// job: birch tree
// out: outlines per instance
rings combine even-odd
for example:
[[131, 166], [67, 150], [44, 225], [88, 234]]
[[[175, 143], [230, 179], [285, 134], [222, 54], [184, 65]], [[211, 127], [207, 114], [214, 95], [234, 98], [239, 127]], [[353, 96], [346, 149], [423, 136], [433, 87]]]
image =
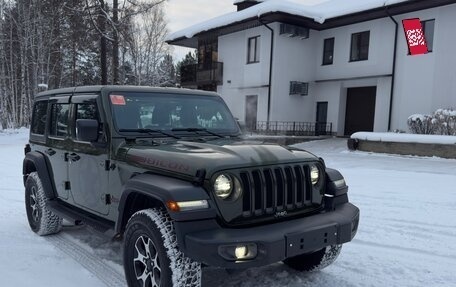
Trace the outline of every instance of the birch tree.
[[30, 121], [33, 98], [44, 86], [50, 89], [73, 86], [103, 84], [116, 84], [159, 85], [164, 79], [160, 77], [159, 66], [170, 48], [163, 42], [167, 32], [167, 24], [164, 17], [163, 6], [164, 0], [4, 0], [0, 0], [0, 128], [28, 126]]

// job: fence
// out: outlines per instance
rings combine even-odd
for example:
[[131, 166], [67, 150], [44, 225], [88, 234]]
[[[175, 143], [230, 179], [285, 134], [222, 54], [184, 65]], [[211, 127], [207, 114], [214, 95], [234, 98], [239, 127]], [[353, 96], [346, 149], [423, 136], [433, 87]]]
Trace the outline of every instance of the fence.
[[272, 121], [268, 122], [264, 121], [260, 121], [255, 124], [251, 125], [247, 125], [247, 130], [254, 133], [270, 135], [283, 135], [306, 136], [313, 136], [332, 135], [332, 123], [321, 123], [299, 122], [288, 122]]

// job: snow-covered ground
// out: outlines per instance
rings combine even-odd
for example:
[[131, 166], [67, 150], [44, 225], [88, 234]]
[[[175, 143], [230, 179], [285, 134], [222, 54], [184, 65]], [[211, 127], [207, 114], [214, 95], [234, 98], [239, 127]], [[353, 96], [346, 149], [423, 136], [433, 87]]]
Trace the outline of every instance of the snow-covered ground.
[[[345, 286], [455, 286], [456, 282], [456, 160], [382, 155], [346, 151], [346, 140], [333, 139], [297, 145], [325, 158], [327, 165], [341, 170], [350, 186], [350, 198], [361, 210], [360, 229], [354, 241], [345, 245], [339, 258], [333, 265], [318, 273], [300, 274], [280, 264], [229, 274], [222, 270], [206, 268], [203, 272], [203, 286]], [[18, 133], [0, 134], [0, 286], [65, 286], [69, 287], [92, 286], [126, 286], [121, 263], [120, 244], [95, 235], [85, 228], [76, 229], [69, 227], [56, 236], [38, 237], [29, 229], [25, 214], [21, 167], [24, 146], [28, 137], [26, 129]]]

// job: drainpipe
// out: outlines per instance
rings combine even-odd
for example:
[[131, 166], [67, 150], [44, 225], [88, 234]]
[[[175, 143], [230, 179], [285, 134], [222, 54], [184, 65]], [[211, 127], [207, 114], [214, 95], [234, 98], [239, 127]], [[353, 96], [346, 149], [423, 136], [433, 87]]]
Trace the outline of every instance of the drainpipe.
[[272, 81], [273, 61], [274, 41], [274, 31], [270, 26], [265, 23], [259, 18], [259, 22], [264, 26], [271, 31], [271, 39], [270, 58], [269, 76], [268, 91], [268, 95], [267, 114], [267, 123], [269, 126], [270, 119], [271, 101], [272, 85]]
[[388, 131], [392, 130], [391, 129], [393, 103], [394, 95], [395, 81], [396, 61], [397, 56], [398, 34], [398, 30], [399, 26], [398, 23], [392, 16], [389, 12], [387, 7], [385, 5], [385, 11], [389, 18], [394, 22], [395, 26], [395, 30], [394, 51], [393, 59], [392, 76], [391, 86], [390, 101], [389, 112], [388, 127]]

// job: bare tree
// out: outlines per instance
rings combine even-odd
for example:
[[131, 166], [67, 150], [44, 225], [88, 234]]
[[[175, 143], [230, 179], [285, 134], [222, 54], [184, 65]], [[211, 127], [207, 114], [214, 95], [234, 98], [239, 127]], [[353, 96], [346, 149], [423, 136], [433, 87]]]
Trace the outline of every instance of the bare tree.
[[34, 95], [43, 87], [55, 88], [71, 86], [97, 84], [132, 84], [159, 85], [164, 79], [159, 77], [159, 66], [169, 49], [163, 41], [167, 31], [163, 13], [163, 0], [0, 0], [0, 128], [25, 126], [29, 125]]
[[164, 41], [168, 32], [167, 23], [164, 17], [164, 12], [162, 6], [156, 6], [148, 13], [140, 17], [136, 22], [131, 25], [129, 36], [125, 35], [126, 41], [128, 45], [129, 56], [132, 62], [135, 78], [134, 85], [150, 85], [155, 86], [160, 85], [159, 66], [160, 63], [169, 52], [169, 47]]
[[[102, 84], [108, 84], [107, 67], [107, 60], [108, 56], [107, 45], [108, 40], [111, 44], [111, 62], [112, 68], [111, 83], [120, 84], [119, 75], [119, 50], [122, 42], [121, 35], [125, 36], [130, 24], [135, 21], [139, 17], [146, 17], [158, 9], [163, 12], [162, 5], [166, 0], [121, 0], [121, 4], [118, 0], [112, 0], [112, 14], [109, 6], [105, 0], [85, 0], [88, 13], [92, 20], [91, 22], [94, 28], [98, 33], [100, 37], [100, 57], [102, 80]], [[94, 15], [97, 15], [96, 20]]]

